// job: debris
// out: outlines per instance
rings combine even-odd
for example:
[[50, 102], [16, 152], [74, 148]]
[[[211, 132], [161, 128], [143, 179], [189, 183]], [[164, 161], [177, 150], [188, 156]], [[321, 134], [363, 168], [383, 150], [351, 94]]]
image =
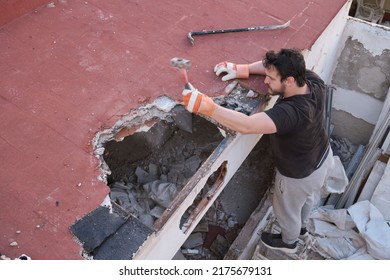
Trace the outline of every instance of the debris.
[[12, 260], [10, 258], [5, 255], [4, 255], [0, 253], [0, 259], [3, 260]]
[[17, 259], [16, 257], [15, 260], [31, 260], [31, 257], [28, 256], [24, 254], [20, 255]]
[[99, 156], [103, 155], [105, 151], [105, 148], [101, 147], [96, 149], [95, 150], [95, 154]]
[[205, 238], [204, 245], [205, 248], [210, 248], [212, 244], [219, 234], [220, 235], [224, 235], [225, 233], [225, 229], [219, 226], [213, 225], [209, 225], [209, 230]]
[[185, 256], [184, 256], [180, 250], [179, 250], [172, 259], [173, 260], [186, 260]]
[[193, 231], [193, 233], [198, 232], [208, 232], [208, 229], [209, 223], [206, 219], [202, 219], [198, 224]]
[[334, 155], [339, 157], [344, 167], [344, 169], [347, 169], [349, 163], [356, 152], [358, 148], [359, 147], [348, 140], [347, 138], [343, 137], [332, 136], [330, 140], [331, 145], [332, 149]]
[[192, 255], [196, 255], [200, 253], [200, 250], [198, 249], [184, 249], [181, 251], [183, 254]]
[[130, 202], [129, 195], [126, 191], [118, 188], [116, 188], [112, 187], [110, 195], [111, 199], [117, 203], [125, 209], [129, 211], [129, 213], [136, 213], [138, 208], [138, 204], [139, 203], [131, 205], [133, 204]]
[[176, 195], [178, 191], [176, 185], [172, 183], [161, 182], [160, 180], [157, 180], [150, 183], [143, 185], [145, 191], [147, 192], [149, 197], [159, 205], [165, 208], [167, 208], [168, 207], [170, 203]]
[[351, 179], [353, 175], [357, 169], [360, 163], [361, 162], [365, 152], [365, 148], [363, 145], [359, 145], [357, 150], [356, 153], [354, 153], [348, 164], [347, 168], [345, 170], [348, 179]]
[[99, 247], [95, 249], [93, 253], [94, 259], [99, 260], [130, 260], [136, 252], [145, 241], [152, 232], [152, 230], [145, 225], [136, 218], [130, 216], [122, 226], [113, 234], [109, 235]]
[[232, 214], [231, 214], [228, 219], [227, 221], [227, 225], [229, 228], [233, 228], [234, 227], [238, 224], [236, 215]]
[[158, 178], [158, 166], [156, 164], [150, 163], [149, 166], [149, 175], [156, 179]]
[[159, 98], [155, 99], [155, 101], [153, 103], [158, 109], [164, 112], [169, 112], [177, 105], [175, 101], [166, 96], [160, 96]]
[[228, 84], [225, 89], [225, 93], [227, 94], [231, 93], [233, 89], [237, 86], [238, 82], [238, 80], [234, 80], [234, 81]]
[[221, 235], [217, 235], [217, 236], [213, 243], [211, 244], [210, 249], [211, 251], [221, 258], [226, 254], [229, 249], [230, 245], [230, 243], [226, 238]]
[[198, 232], [197, 233], [193, 233], [190, 235], [189, 236], [182, 246], [182, 248], [187, 249], [195, 248], [203, 245], [203, 240], [202, 233]]
[[154, 222], [154, 221], [153, 217], [149, 214], [141, 214], [139, 218], [142, 223], [151, 228], [153, 226]]
[[258, 96], [257, 95], [253, 90], [249, 90], [246, 96], [246, 97], [250, 98], [254, 98]]
[[[137, 134], [127, 137], [122, 142], [114, 142], [104, 146], [104, 154], [106, 160], [112, 171], [111, 181], [109, 185], [111, 189], [110, 198], [124, 210], [150, 225], [151, 218], [155, 220], [159, 218], [177, 194], [187, 183], [207, 157], [218, 145], [223, 138], [218, 132], [217, 128], [202, 118], [194, 116], [194, 128], [198, 134], [205, 135], [199, 140], [188, 133], [162, 121], [157, 123], [146, 133]], [[147, 145], [142, 147], [134, 143], [136, 141]], [[99, 153], [103, 152], [103, 147], [100, 147]], [[128, 160], [132, 158], [131, 162], [123, 162]], [[141, 215], [148, 215], [141, 218]]]
[[15, 241], [11, 242], [10, 245], [11, 247], [15, 247], [18, 246], [18, 243]]
[[[24, 260], [22, 261], [27, 260], [25, 261], [30, 260], [32, 259], [28, 256], [24, 254], [23, 254], [18, 257], [14, 259], [17, 260]], [[8, 257], [7, 256], [0, 253], [0, 260], [8, 260], [8, 261], [12, 259]]]
[[233, 243], [234, 241], [237, 237], [239, 233], [239, 231], [235, 228], [231, 229], [228, 229], [228, 230], [225, 235], [225, 237], [229, 242]]
[[162, 215], [165, 210], [163, 207], [156, 205], [158, 206], [156, 206], [152, 209], [150, 210], [149, 214], [156, 218], [158, 218]]
[[157, 177], [154, 177], [153, 174], [150, 174], [141, 168], [139, 167], [137, 167], [135, 171], [135, 175], [137, 176], [137, 183], [142, 184], [144, 184], [153, 181], [157, 179]]
[[88, 253], [90, 253], [98, 247], [108, 238], [112, 235], [126, 222], [124, 217], [123, 217], [114, 213], [112, 215], [109, 208], [102, 206], [100, 206], [94, 210], [87, 215], [77, 221], [75, 224], [70, 227], [70, 230], [77, 238], [83, 245], [84, 250]]
[[[259, 104], [258, 98], [252, 98], [258, 96], [253, 90], [249, 90], [244, 88], [238, 83], [234, 89], [233, 88], [228, 96], [221, 96], [214, 99], [215, 102], [221, 106], [233, 110], [238, 111], [247, 115], [250, 115], [256, 109]], [[248, 94], [253, 97], [248, 100]], [[248, 92], [252, 91], [253, 94]]]

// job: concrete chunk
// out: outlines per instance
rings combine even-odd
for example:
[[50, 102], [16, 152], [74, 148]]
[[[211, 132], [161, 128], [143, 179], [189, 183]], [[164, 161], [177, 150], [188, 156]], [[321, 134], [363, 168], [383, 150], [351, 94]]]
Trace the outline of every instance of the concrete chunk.
[[182, 246], [182, 248], [186, 249], [190, 249], [195, 248], [199, 246], [202, 246], [204, 241], [203, 240], [202, 234], [199, 232], [195, 233], [194, 233], [189, 236]]

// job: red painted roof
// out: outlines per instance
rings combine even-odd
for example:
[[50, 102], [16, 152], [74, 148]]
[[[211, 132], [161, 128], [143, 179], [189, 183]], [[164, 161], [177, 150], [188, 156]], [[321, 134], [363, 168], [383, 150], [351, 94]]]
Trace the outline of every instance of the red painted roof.
[[[81, 259], [79, 246], [68, 229], [74, 222], [96, 208], [108, 194], [109, 188], [99, 180], [99, 161], [94, 157], [91, 141], [97, 132], [110, 127], [124, 115], [161, 95], [167, 95], [179, 101], [182, 88], [178, 73], [169, 64], [171, 57], [185, 57], [193, 63], [188, 75], [192, 83], [202, 91], [214, 95], [223, 90], [226, 84], [216, 77], [212, 71], [215, 64], [224, 60], [245, 63], [261, 59], [266, 50], [287, 47], [310, 48], [321, 33], [347, 0], [334, 0], [330, 3], [319, 0], [276, 1], [254, 0], [209, 1], [203, 0], [181, 1], [167, 0], [158, 5], [152, 0], [134, 1], [127, 0], [109, 1], [100, 0], [78, 1], [55, 1], [55, 7], [44, 6], [5, 25], [0, 28], [0, 159], [0, 253], [14, 258], [24, 253], [35, 259]], [[195, 37], [195, 45], [191, 46], [186, 36], [189, 31], [281, 24], [291, 19], [291, 27], [276, 31], [259, 31], [201, 36]], [[18, 242], [16, 247], [9, 245], [14, 241]]]

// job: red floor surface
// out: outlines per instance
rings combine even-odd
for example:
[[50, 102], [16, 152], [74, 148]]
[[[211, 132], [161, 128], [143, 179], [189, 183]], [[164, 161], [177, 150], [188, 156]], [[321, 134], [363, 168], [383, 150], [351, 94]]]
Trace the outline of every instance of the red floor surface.
[[[189, 78], [198, 89], [211, 95], [218, 95], [228, 85], [213, 74], [213, 66], [224, 59], [242, 64], [261, 59], [267, 50], [288, 47], [309, 48], [347, 0], [280, 1], [252, 0], [209, 1], [203, 0], [180, 1], [124, 0], [109, 1], [101, 0], [78, 1], [62, 0], [55, 1], [0, 27], [0, 191], [0, 252], [11, 258], [17, 257], [23, 253], [34, 259], [81, 259], [79, 246], [68, 229], [74, 222], [96, 208], [108, 194], [109, 188], [99, 180], [99, 163], [93, 154], [91, 141], [97, 132], [110, 127], [133, 109], [163, 94], [180, 101], [182, 86], [177, 71], [169, 66], [171, 57], [184, 57], [191, 60], [192, 66], [189, 72]], [[259, 31], [201, 36], [194, 37], [196, 45], [192, 46], [186, 38], [189, 31], [281, 24], [291, 19], [291, 27], [276, 31]]]

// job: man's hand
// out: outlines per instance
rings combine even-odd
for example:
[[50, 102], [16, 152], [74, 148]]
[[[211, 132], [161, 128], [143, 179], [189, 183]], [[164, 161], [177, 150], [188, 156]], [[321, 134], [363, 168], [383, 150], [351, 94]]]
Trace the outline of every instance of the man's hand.
[[182, 93], [185, 106], [188, 111], [192, 113], [201, 114], [208, 116], [210, 116], [214, 113], [215, 105], [212, 99], [206, 95], [202, 93], [201, 93], [196, 89], [191, 86], [191, 89], [184, 89]]
[[221, 73], [225, 72], [227, 73], [226, 75], [222, 77], [222, 81], [225, 81], [237, 78], [248, 78], [249, 76], [249, 64], [236, 64], [229, 62], [224, 61], [224, 62], [219, 63], [215, 66], [214, 71], [218, 77]]

